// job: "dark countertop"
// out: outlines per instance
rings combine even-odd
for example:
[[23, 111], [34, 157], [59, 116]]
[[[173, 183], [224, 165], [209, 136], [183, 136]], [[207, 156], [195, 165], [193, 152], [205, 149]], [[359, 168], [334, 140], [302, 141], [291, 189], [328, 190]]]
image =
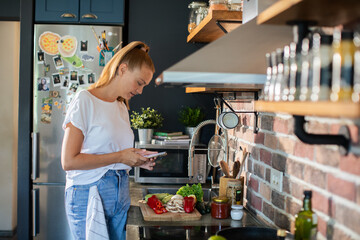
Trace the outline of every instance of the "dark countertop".
[[244, 214], [243, 218], [237, 221], [230, 218], [226, 219], [215, 219], [211, 217], [211, 214], [204, 214], [200, 220], [192, 221], [178, 221], [174, 222], [154, 221], [144, 221], [140, 208], [138, 205], [138, 201], [143, 198], [143, 188], [160, 187], [167, 188], [171, 187], [176, 188], [179, 186], [173, 185], [146, 185], [135, 183], [131, 179], [130, 184], [131, 206], [128, 213], [127, 226], [127, 239], [135, 240], [139, 239], [143, 240], [148, 239], [173, 239], [171, 240], [180, 239], [208, 239], [211, 235], [215, 235], [217, 231], [229, 227], [243, 227], [247, 226], [268, 227], [273, 227], [268, 224], [257, 217], [246, 209], [243, 210]]

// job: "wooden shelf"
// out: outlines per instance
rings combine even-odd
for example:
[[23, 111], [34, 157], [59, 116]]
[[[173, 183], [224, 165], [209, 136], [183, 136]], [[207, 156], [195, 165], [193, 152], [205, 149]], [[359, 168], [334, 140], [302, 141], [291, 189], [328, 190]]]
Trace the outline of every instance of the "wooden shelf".
[[[216, 10], [212, 10], [214, 11], [209, 11], [209, 13], [191, 33], [187, 36], [187, 42], [211, 42], [217, 39], [225, 34], [216, 23], [216, 21], [221, 20], [242, 21], [242, 12], [238, 11]], [[228, 32], [230, 32], [242, 24], [240, 23], [220, 23]]]
[[336, 26], [342, 24], [350, 24], [360, 19], [360, 0], [343, 0], [339, 1], [333, 0], [280, 0], [264, 11], [258, 16], [257, 23], [260, 24], [272, 24], [283, 25], [301, 21], [314, 21], [319, 26]]
[[217, 93], [226, 92], [253, 92], [258, 90], [259, 89], [237, 88], [216, 88], [198, 87], [186, 87], [185, 92], [188, 93], [212, 93], [219, 92]]
[[263, 112], [269, 112], [284, 113], [294, 115], [308, 116], [329, 117], [352, 118], [360, 118], [360, 103], [344, 102], [302, 102], [298, 101], [292, 102], [278, 102], [260, 101], [256, 101], [254, 107], [256, 111]]

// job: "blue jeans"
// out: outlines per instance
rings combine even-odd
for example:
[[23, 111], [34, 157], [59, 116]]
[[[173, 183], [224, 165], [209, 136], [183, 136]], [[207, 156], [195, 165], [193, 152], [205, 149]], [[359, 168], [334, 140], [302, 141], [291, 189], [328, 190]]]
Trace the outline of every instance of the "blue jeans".
[[65, 194], [65, 205], [68, 222], [74, 239], [85, 240], [86, 223], [87, 205], [88, 203], [89, 187], [96, 185], [102, 201], [110, 239], [126, 239], [126, 233], [125, 229], [126, 225], [127, 215], [130, 206], [129, 185], [129, 178], [127, 172], [124, 170], [110, 170], [104, 174], [101, 179], [93, 183], [85, 185], [75, 185], [66, 189]]

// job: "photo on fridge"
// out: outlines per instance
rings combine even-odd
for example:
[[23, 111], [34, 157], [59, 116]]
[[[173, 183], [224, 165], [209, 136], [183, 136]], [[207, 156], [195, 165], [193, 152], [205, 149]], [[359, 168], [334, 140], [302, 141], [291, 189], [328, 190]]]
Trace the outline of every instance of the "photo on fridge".
[[42, 77], [38, 78], [38, 91], [49, 91], [50, 78], [46, 77]]
[[56, 69], [60, 69], [64, 67], [64, 65], [60, 55], [56, 55], [58, 56], [53, 57], [54, 64]]

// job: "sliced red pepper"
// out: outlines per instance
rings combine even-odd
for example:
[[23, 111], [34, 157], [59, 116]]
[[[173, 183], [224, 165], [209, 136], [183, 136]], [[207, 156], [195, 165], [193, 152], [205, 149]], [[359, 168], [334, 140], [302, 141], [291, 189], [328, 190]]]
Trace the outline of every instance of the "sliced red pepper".
[[164, 212], [161, 210], [157, 209], [153, 209], [156, 214], [162, 214]]

